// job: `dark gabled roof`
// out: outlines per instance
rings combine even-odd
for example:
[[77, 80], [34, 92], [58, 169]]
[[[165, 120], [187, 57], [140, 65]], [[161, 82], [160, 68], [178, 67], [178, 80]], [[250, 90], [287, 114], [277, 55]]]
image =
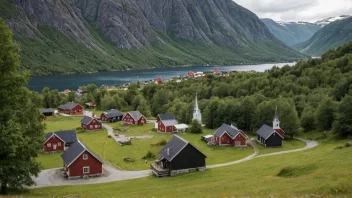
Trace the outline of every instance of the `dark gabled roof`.
[[161, 121], [164, 125], [165, 127], [177, 125], [179, 123], [175, 120], [161, 120]]
[[175, 117], [171, 114], [158, 114], [159, 119], [163, 121], [170, 120], [175, 120]]
[[280, 134], [276, 132], [273, 128], [265, 124], [263, 125], [262, 126], [262, 127], [256, 131], [256, 135], [257, 134], [265, 139], [268, 139], [271, 135], [272, 133], [276, 133], [282, 138], [283, 138]]
[[161, 154], [161, 158], [171, 161], [189, 144], [193, 147], [203, 155], [206, 157], [206, 155], [205, 155], [190, 143], [182, 138], [176, 135], [173, 136], [173, 137], [164, 147], [159, 153]]
[[120, 111], [115, 109], [113, 109], [109, 110], [102, 113], [108, 118], [111, 118], [123, 116], [123, 115]]
[[94, 118], [86, 116], [85, 116], [80, 122], [85, 125], [88, 125], [93, 119], [94, 121]]
[[132, 112], [128, 112], [128, 113], [133, 119], [137, 121], [138, 120], [143, 116], [139, 111], [130, 111]]
[[46, 142], [52, 135], [56, 134], [55, 135], [58, 137], [62, 140], [67, 144], [71, 144], [77, 141], [77, 137], [76, 132], [75, 130], [67, 130], [65, 131], [60, 131], [47, 133], [45, 136]]
[[77, 106], [78, 105], [80, 105], [74, 102], [69, 102], [63, 105], [61, 105], [58, 107], [59, 109], [70, 110]]
[[223, 135], [224, 132], [226, 132], [232, 137], [230, 138], [234, 138], [240, 133], [242, 133], [239, 129], [232, 127], [226, 124], [223, 124], [215, 131], [214, 136], [215, 136], [219, 137]]
[[68, 167], [85, 151], [87, 151], [99, 161], [102, 163], [104, 163], [104, 161], [97, 155], [87, 147], [81, 142], [78, 140], [65, 151], [61, 156], [66, 166]]
[[54, 109], [52, 108], [44, 108], [39, 110], [41, 111], [39, 112], [44, 113], [54, 113]]

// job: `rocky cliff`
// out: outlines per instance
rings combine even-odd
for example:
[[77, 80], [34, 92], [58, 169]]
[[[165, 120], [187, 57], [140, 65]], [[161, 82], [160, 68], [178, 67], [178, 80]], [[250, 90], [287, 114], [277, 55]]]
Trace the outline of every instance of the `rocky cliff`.
[[273, 36], [255, 14], [229, 0], [54, 0], [0, 0], [0, 17], [4, 18], [14, 32], [15, 38], [21, 46], [23, 66], [31, 70], [33, 74], [48, 74], [103, 71], [112, 70], [194, 64], [202, 65], [209, 64], [238, 64], [294, 60], [304, 56], [287, 47]]

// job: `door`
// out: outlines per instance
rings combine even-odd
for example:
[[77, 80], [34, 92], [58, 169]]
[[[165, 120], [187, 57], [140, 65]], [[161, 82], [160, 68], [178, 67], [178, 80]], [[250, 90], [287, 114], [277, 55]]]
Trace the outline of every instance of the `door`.
[[235, 146], [241, 146], [241, 141], [235, 141]]
[[57, 144], [53, 144], [53, 150], [57, 150]]

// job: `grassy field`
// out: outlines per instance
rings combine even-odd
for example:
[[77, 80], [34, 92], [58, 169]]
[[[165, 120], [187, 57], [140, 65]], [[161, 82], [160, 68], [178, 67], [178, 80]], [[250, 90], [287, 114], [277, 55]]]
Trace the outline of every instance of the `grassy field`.
[[63, 166], [63, 162], [61, 158], [62, 153], [52, 153], [48, 154], [40, 154], [36, 160], [41, 163], [42, 167], [42, 169], [48, 169], [61, 167]]
[[80, 122], [83, 117], [69, 117], [59, 116], [56, 116], [52, 117], [48, 117], [48, 119], [44, 121], [45, 126], [46, 124], [45, 133], [63, 130], [72, 130], [78, 128], [76, 127], [80, 127]]
[[231, 166], [209, 170], [205, 172], [198, 172], [186, 175], [175, 177], [163, 178], [149, 177], [140, 179], [123, 181], [104, 184], [78, 186], [56, 187], [52, 187], [40, 189], [34, 189], [22, 195], [40, 197], [67, 196], [79, 194], [83, 197], [176, 197], [259, 197], [307, 197], [309, 195], [321, 195], [325, 197], [350, 197], [352, 194], [352, 161], [351, 157], [352, 147], [340, 149], [335, 149], [336, 147], [344, 144], [348, 140], [341, 140], [329, 139], [327, 140], [321, 140], [319, 146], [306, 151], [281, 155], [259, 158], [239, 164]]

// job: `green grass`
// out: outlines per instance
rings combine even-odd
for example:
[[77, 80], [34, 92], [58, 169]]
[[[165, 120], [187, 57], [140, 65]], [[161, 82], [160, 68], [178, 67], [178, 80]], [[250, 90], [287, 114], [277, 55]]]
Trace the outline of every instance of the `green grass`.
[[[351, 180], [352, 166], [352, 161], [351, 157], [352, 147], [337, 150], [333, 149], [338, 145], [344, 144], [347, 140], [341, 140], [329, 139], [321, 142], [320, 146], [306, 151], [281, 155], [259, 158], [239, 164], [231, 166], [207, 170], [206, 172], [199, 172], [175, 177], [163, 178], [157, 178], [152, 176], [140, 179], [122, 181], [102, 184], [74, 186], [54, 187], [39, 189], [33, 189], [23, 194], [24, 196], [49, 197], [58, 197], [79, 194], [84, 197], [175, 197], [267, 197], [271, 196], [276, 197], [305, 197], [312, 194], [324, 196], [343, 197], [350, 197], [352, 194], [352, 184]], [[283, 169], [289, 167], [294, 167], [294, 176], [284, 177], [277, 176]], [[306, 171], [306, 167], [315, 167]]]
[[69, 117], [59, 116], [56, 116], [52, 117], [48, 117], [48, 119], [44, 121], [45, 126], [46, 124], [45, 133], [63, 130], [73, 130], [80, 126], [80, 122], [83, 117]]
[[63, 162], [61, 158], [62, 153], [50, 153], [46, 154], [40, 154], [36, 159], [37, 161], [41, 163], [42, 167], [40, 168], [44, 169], [48, 169], [61, 167], [63, 166]]
[[259, 150], [259, 154], [266, 154], [276, 152], [291, 150], [305, 147], [306, 145], [305, 143], [299, 140], [295, 140], [295, 139], [293, 140], [283, 140], [282, 147], [274, 148], [267, 148], [262, 145], [258, 143], [256, 143], [257, 146]]

